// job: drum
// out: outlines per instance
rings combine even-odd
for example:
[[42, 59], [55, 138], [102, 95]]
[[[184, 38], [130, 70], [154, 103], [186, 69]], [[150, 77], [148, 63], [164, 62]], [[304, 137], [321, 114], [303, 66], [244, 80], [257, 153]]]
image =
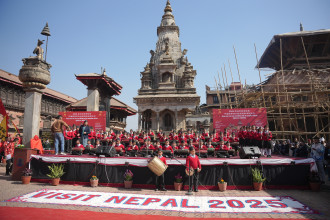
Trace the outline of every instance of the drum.
[[155, 157], [149, 161], [148, 165], [147, 165], [150, 170], [158, 176], [161, 176], [166, 170], [168, 166], [163, 163], [158, 157]]
[[83, 149], [81, 148], [72, 148], [72, 155], [82, 155], [83, 151]]
[[208, 153], [212, 153], [216, 150], [213, 148], [208, 148], [207, 151]]
[[192, 176], [194, 173], [194, 169], [191, 167], [188, 172], [188, 169], [185, 169], [185, 171], [188, 176]]
[[175, 153], [182, 155], [188, 155], [189, 153], [188, 149], [179, 149], [175, 151], [177, 152]]

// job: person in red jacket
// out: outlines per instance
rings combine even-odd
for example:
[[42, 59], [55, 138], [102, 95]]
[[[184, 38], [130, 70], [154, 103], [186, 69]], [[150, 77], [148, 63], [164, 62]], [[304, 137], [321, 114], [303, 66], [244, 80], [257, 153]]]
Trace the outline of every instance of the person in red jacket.
[[[165, 184], [164, 179], [165, 181], [164, 175], [166, 171], [161, 175], [160, 176], [154, 175], [156, 176], [155, 180], [155, 184], [156, 188], [155, 191], [159, 191], [157, 190], [164, 191], [168, 191], [165, 188]], [[157, 155], [157, 156], [167, 167], [166, 158], [162, 155], [163, 153], [161, 149], [160, 149], [159, 148]]]
[[136, 156], [136, 154], [139, 150], [139, 148], [137, 144], [138, 141], [136, 140], [133, 141], [131, 138], [129, 141], [128, 147], [127, 145], [126, 151], [127, 155], [132, 157], [135, 156]]
[[121, 142], [120, 138], [117, 138], [115, 148], [117, 153], [121, 156], [123, 156], [125, 152], [125, 148], [123, 144], [121, 144]]
[[80, 148], [84, 150], [85, 149], [83, 145], [81, 144], [79, 138], [76, 142], [75, 148]]
[[12, 174], [13, 160], [14, 152], [15, 148], [19, 143], [18, 144], [19, 140], [16, 138], [15, 137], [14, 142], [11, 142], [6, 145], [5, 144], [4, 154], [6, 158], [6, 174], [4, 175], [10, 175], [11, 172]]
[[65, 144], [65, 148], [67, 153], [71, 153], [72, 149], [72, 144], [73, 136], [74, 136], [73, 132], [69, 126], [64, 132]]
[[162, 150], [167, 150], [171, 151], [171, 155], [173, 155], [174, 152], [173, 149], [169, 143], [168, 139], [167, 141], [166, 139], [165, 144], [162, 148]]
[[[272, 146], [271, 141], [272, 137], [272, 133], [269, 131], [269, 127], [267, 126], [266, 125], [263, 133], [263, 151], [266, 151], [267, 157], [271, 157], [272, 149], [271, 150]], [[262, 154], [263, 156], [265, 152], [261, 152]]]
[[91, 132], [88, 134], [88, 138], [91, 142], [92, 145], [95, 145], [96, 136], [96, 132], [94, 131], [93, 127], [89, 127], [91, 128]]
[[198, 192], [198, 186], [199, 174], [201, 170], [201, 164], [198, 157], [195, 153], [195, 151], [194, 147], [190, 147], [189, 150], [190, 154], [186, 159], [186, 169], [188, 173], [191, 167], [194, 171], [194, 174], [191, 176], [189, 176], [189, 191], [192, 191], [192, 186], [194, 186], [194, 191], [197, 192]]

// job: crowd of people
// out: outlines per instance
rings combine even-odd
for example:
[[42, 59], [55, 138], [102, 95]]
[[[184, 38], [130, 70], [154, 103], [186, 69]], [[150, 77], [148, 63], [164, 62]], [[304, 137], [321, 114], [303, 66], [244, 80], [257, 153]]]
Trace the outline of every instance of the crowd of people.
[[[293, 141], [287, 140], [273, 140], [272, 134], [268, 127], [245, 126], [241, 127], [239, 131], [233, 132], [227, 128], [220, 132], [214, 131], [210, 133], [205, 130], [201, 131], [192, 130], [184, 131], [181, 128], [178, 132], [173, 130], [167, 134], [161, 130], [157, 133], [151, 130], [138, 132], [131, 130], [129, 132], [123, 131], [116, 132], [112, 130], [108, 131], [96, 130], [89, 126], [87, 121], [78, 127], [74, 126], [70, 127], [59, 116], [52, 126], [52, 130], [54, 137], [55, 154], [71, 154], [73, 149], [80, 149], [82, 150], [96, 148], [100, 146], [111, 146], [115, 149], [118, 156], [131, 156], [129, 157], [142, 156], [146, 157], [157, 155], [160, 149], [164, 157], [170, 157], [177, 156], [188, 157], [191, 149], [194, 149], [200, 157], [222, 157], [226, 158], [237, 155], [239, 148], [245, 146], [256, 146], [260, 148], [261, 156], [271, 158], [272, 154], [296, 157], [311, 157], [315, 160], [319, 170], [321, 181], [325, 181], [324, 166], [327, 170], [330, 181], [330, 156], [329, 143], [327, 144], [324, 138], [311, 140], [309, 139], [305, 142], [299, 141], [297, 137]], [[17, 146], [21, 144], [22, 138], [18, 133], [15, 137], [7, 137], [5, 141], [0, 140], [0, 153], [1, 159], [6, 159], [6, 176], [11, 172], [14, 151]], [[48, 139], [43, 143], [43, 148], [50, 148], [51, 145]]]

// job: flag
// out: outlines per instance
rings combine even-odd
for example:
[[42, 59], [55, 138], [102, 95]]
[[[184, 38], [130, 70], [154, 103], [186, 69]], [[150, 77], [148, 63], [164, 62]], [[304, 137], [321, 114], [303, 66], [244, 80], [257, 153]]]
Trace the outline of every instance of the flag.
[[7, 114], [1, 99], [0, 100], [0, 114], [4, 116], [4, 117], [8, 115]]
[[9, 118], [7, 114], [1, 99], [0, 100], [0, 115], [4, 116], [3, 117], [3, 119], [0, 125], [0, 139], [5, 140], [6, 136], [7, 138], [8, 132], [8, 118]]
[[0, 140], [1, 138], [4, 142], [8, 134], [8, 129], [7, 116], [3, 117], [3, 119], [0, 125]]

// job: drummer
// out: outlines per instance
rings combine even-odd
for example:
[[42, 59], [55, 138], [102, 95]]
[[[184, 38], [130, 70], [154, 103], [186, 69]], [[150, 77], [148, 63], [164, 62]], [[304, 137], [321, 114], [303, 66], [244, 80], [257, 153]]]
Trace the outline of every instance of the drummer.
[[[155, 187], [156, 187], [155, 191], [159, 191], [157, 190], [164, 191], [168, 191], [165, 188], [165, 184], [164, 179], [165, 181], [164, 174], [166, 171], [161, 175], [159, 176], [155, 175]], [[166, 159], [163, 155], [163, 151], [159, 148], [157, 153], [157, 157], [167, 166]]]
[[195, 153], [195, 151], [194, 147], [190, 147], [189, 150], [190, 154], [186, 159], [186, 168], [189, 174], [189, 169], [191, 168], [194, 170], [194, 174], [191, 176], [189, 176], [189, 191], [192, 191], [192, 186], [194, 186], [194, 191], [197, 192], [198, 192], [198, 185], [199, 177], [199, 173], [201, 170], [201, 164], [198, 157]]

